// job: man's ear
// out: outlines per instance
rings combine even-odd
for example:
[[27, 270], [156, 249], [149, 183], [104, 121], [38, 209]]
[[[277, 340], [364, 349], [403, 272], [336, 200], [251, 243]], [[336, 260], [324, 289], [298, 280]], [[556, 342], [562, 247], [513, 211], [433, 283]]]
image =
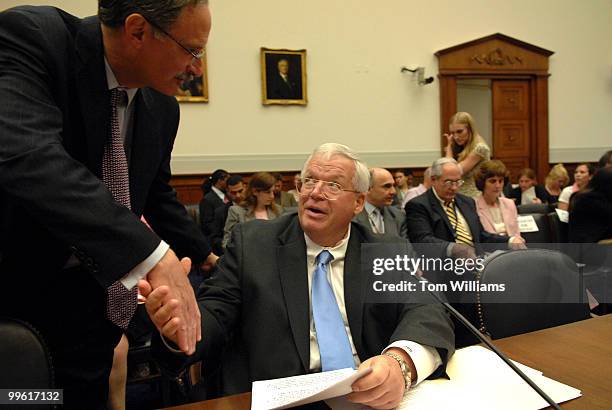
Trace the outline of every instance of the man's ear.
[[146, 20], [143, 16], [137, 13], [133, 13], [127, 17], [124, 22], [124, 29], [127, 40], [134, 48], [139, 49], [144, 48], [144, 43], [147, 38], [153, 37], [154, 33], [153, 28]]
[[365, 204], [365, 193], [358, 193], [355, 202], [354, 215], [356, 215], [360, 213], [363, 209]]

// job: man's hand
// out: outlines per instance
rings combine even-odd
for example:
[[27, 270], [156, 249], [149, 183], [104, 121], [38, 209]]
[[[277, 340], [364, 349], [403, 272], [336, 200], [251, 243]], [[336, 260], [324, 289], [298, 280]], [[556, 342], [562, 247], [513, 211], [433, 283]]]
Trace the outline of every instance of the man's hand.
[[[354, 392], [346, 396], [351, 402], [364, 404], [376, 409], [393, 409], [399, 404], [403, 397], [405, 389], [405, 382], [399, 365], [397, 361], [389, 356], [385, 355], [378, 355], [365, 361], [360, 365], [360, 369], [366, 367], [371, 367], [373, 371], [369, 374], [359, 379], [352, 386]], [[400, 349], [393, 349], [393, 351], [408, 359], [407, 362], [412, 369], [412, 374], [415, 375], [414, 366], [407, 354]]]
[[148, 287], [139, 285], [141, 292], [147, 299], [146, 307], [149, 314], [160, 332], [178, 345], [180, 350], [189, 355], [195, 352], [195, 346], [197, 341], [201, 340], [201, 317], [192, 287], [187, 277], [191, 267], [191, 261], [185, 257], [180, 263], [173, 251], [169, 249], [161, 260], [147, 275]]
[[200, 267], [202, 271], [207, 272], [213, 269], [216, 265], [219, 258], [220, 257], [211, 252], [207, 258], [202, 264]]
[[476, 258], [475, 249], [471, 246], [461, 243], [454, 243], [451, 250], [451, 256], [455, 259], [470, 259], [475, 260]]

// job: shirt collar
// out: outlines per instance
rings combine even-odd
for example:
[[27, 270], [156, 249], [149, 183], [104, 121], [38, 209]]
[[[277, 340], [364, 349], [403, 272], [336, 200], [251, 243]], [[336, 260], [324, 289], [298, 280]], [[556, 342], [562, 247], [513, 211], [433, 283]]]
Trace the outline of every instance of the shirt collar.
[[128, 106], [129, 106], [138, 90], [138, 88], [125, 88], [120, 85], [110, 66], [106, 57], [104, 57], [107, 85], [109, 90], [120, 87], [120, 88], [124, 88], [127, 94], [128, 98]]
[[322, 250], [326, 250], [330, 252], [334, 258], [333, 261], [336, 262], [344, 259], [346, 252], [351, 232], [351, 227], [349, 224], [348, 230], [346, 235], [339, 243], [332, 247], [324, 247], [317, 244], [304, 233], [307, 251], [307, 260], [309, 264], [314, 264], [317, 256]]
[[[431, 189], [435, 196], [444, 208], [446, 201], [442, 200], [438, 195], [435, 188], [433, 187], [431, 187]], [[454, 197], [453, 200], [450, 202], [454, 202]]]
[[366, 200], [365, 203], [365, 208], [368, 215], [372, 215], [372, 214], [377, 208], [380, 213], [382, 216], [382, 211], [375, 206], [370, 203]]
[[212, 186], [212, 191], [214, 191], [220, 198], [224, 200], [225, 198], [225, 193], [217, 188], [218, 187]]

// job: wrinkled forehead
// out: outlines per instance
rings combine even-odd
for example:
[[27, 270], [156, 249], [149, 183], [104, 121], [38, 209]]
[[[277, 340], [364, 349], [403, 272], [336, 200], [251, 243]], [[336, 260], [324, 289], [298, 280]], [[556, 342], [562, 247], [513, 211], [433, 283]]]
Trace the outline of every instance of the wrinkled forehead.
[[455, 179], [461, 176], [461, 172], [458, 165], [453, 163], [447, 163], [442, 166], [441, 179], [446, 180], [444, 179], [452, 178], [450, 179]]
[[310, 159], [310, 161], [306, 164], [304, 177], [308, 177], [341, 183], [351, 181], [355, 172], [354, 167], [354, 163], [352, 160], [341, 155], [333, 155], [329, 156], [317, 155]]

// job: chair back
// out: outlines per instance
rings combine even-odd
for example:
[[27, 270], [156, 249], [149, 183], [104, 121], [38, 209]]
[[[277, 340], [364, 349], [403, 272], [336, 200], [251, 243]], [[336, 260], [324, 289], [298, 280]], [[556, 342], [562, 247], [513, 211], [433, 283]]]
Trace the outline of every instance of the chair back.
[[518, 214], [547, 214], [554, 210], [554, 206], [550, 204], [544, 203], [538, 204], [535, 203], [531, 204], [525, 204], [517, 205]]
[[567, 223], [561, 221], [557, 213], [553, 211], [547, 214], [549, 222], [550, 229], [551, 235], [551, 242], [558, 243], [568, 243], [568, 232], [569, 228]]
[[496, 339], [573, 322], [589, 318], [590, 314], [584, 291], [582, 290], [577, 265], [570, 257], [560, 252], [546, 249], [525, 249], [496, 255], [487, 261], [481, 274], [480, 284], [506, 284], [504, 292], [481, 292], [480, 297], [485, 325], [492, 338]]
[[[27, 323], [16, 319], [0, 317], [0, 389], [54, 389], [54, 374], [50, 355], [43, 339], [36, 329]], [[42, 409], [52, 409], [53, 405], [29, 404], [19, 404], [19, 408], [24, 410], [29, 408]]]
[[552, 238], [550, 224], [550, 220], [548, 215], [540, 213], [535, 213], [531, 214], [527, 214], [533, 217], [538, 228], [538, 231], [534, 232], [521, 232], [521, 236], [524, 238], [527, 243], [542, 244], [546, 244], [551, 242]]

